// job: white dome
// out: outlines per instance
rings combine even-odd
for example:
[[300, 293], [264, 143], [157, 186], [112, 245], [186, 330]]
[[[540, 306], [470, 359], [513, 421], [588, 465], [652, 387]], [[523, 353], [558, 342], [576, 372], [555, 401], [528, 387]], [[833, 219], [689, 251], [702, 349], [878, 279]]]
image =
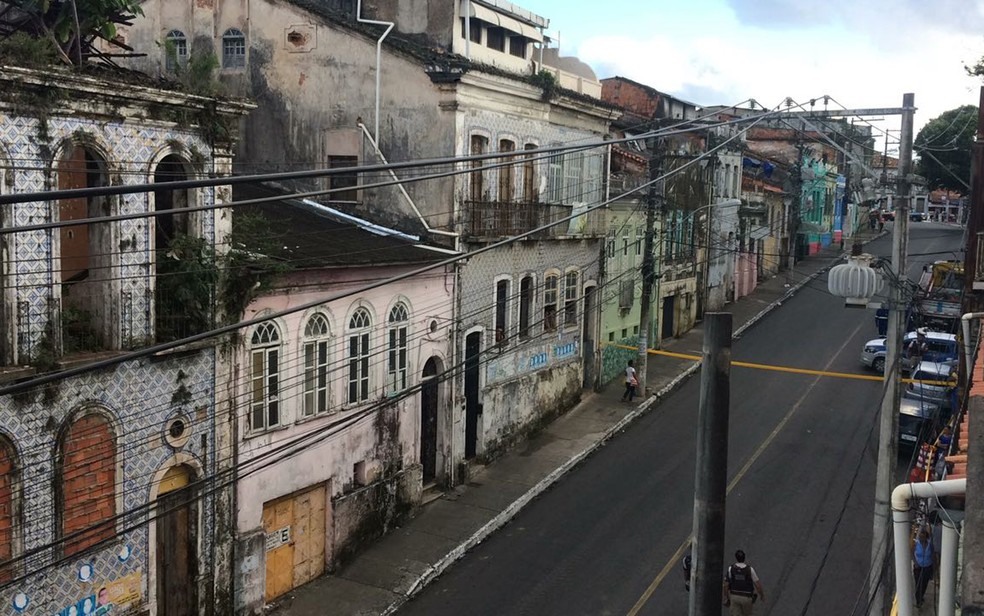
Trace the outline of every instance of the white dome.
[[853, 306], [866, 306], [873, 297], [883, 289], [885, 282], [880, 274], [870, 266], [872, 258], [870, 255], [850, 256], [847, 263], [838, 265], [831, 269], [828, 276], [828, 289], [831, 294], [845, 298], [848, 305]]

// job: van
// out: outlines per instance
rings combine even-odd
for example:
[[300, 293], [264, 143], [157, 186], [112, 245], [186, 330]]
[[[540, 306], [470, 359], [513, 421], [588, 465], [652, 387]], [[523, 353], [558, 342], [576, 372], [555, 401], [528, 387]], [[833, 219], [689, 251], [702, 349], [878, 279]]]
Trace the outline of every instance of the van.
[[[955, 334], [935, 332], [926, 332], [927, 352], [922, 356], [923, 361], [938, 362], [944, 362], [956, 360], [959, 352]], [[861, 360], [862, 364], [880, 373], [884, 372], [886, 355], [885, 338], [883, 337], [867, 341], [862, 349]], [[912, 367], [906, 365], [904, 359], [905, 349], [911, 341], [916, 338], [916, 332], [912, 331], [905, 335], [901, 349], [903, 357], [903, 368], [907, 370]]]

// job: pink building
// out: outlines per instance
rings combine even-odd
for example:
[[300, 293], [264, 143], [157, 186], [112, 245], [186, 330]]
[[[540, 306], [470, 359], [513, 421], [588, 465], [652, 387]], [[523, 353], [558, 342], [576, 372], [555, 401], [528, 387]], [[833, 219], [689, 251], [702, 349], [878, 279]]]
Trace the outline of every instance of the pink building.
[[235, 423], [237, 486], [236, 568], [237, 610], [251, 611], [331, 569], [364, 542], [382, 534], [421, 501], [422, 491], [450, 474], [452, 427], [446, 370], [452, 365], [450, 340], [453, 317], [454, 271], [447, 265], [363, 292], [361, 288], [448, 258], [449, 251], [422, 245], [417, 238], [374, 225], [309, 201], [286, 200], [255, 207], [282, 236], [294, 267], [248, 305], [243, 318], [249, 320], [324, 301], [243, 329], [232, 354], [227, 407]]

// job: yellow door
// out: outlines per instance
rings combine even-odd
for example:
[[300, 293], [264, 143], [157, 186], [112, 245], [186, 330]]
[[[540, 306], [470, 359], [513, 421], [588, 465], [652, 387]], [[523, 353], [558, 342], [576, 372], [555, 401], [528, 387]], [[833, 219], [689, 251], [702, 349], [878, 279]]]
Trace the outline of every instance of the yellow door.
[[293, 551], [294, 577], [293, 582], [295, 588], [318, 577], [324, 572], [325, 560], [325, 522], [326, 488], [322, 486], [298, 495], [294, 502], [294, 520], [292, 538], [294, 544]]
[[266, 568], [265, 601], [269, 602], [293, 588], [293, 575], [294, 547], [291, 538], [292, 529], [294, 497], [289, 497], [266, 504], [263, 511], [263, 523], [266, 536]]

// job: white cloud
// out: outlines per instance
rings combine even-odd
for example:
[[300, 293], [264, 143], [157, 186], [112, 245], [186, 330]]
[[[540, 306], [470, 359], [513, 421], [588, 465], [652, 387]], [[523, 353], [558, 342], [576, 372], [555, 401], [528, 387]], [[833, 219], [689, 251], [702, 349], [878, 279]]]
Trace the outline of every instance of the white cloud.
[[[782, 29], [772, 30], [735, 24], [731, 27], [693, 37], [694, 32], [648, 35], [645, 39], [619, 35], [588, 37], [578, 46], [576, 55], [596, 68], [600, 77], [621, 75], [703, 105], [736, 103], [752, 97], [767, 106], [776, 105], [788, 96], [800, 103], [827, 94], [849, 108], [901, 107], [903, 91], [916, 93], [916, 129], [944, 111], [965, 104], [977, 104], [979, 83], [967, 77], [962, 65], [984, 54], [984, 39], [926, 28], [904, 47], [889, 49], [876, 39], [834, 28]], [[895, 130], [899, 125], [898, 116], [885, 118], [884, 126]]]

